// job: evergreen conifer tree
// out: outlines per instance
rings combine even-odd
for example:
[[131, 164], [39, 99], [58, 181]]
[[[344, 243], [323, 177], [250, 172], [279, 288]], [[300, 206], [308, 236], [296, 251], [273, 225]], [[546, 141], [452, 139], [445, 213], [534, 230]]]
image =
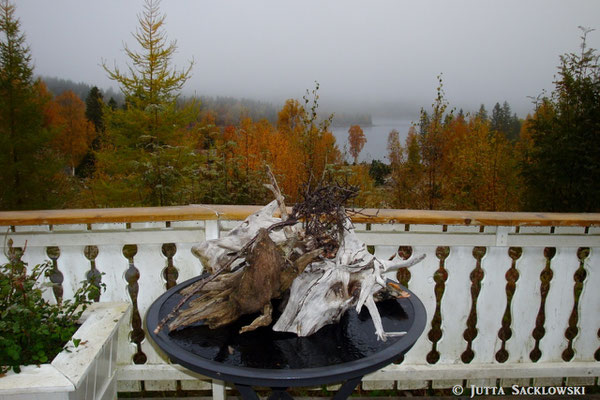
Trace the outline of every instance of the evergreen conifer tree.
[[4, 209], [24, 209], [54, 207], [59, 203], [59, 185], [55, 185], [60, 165], [48, 145], [51, 138], [50, 131], [44, 128], [44, 106], [49, 99], [44, 93], [41, 82], [34, 80], [30, 51], [20, 30], [20, 22], [15, 16], [15, 6], [8, 0], [0, 0], [0, 150], [0, 185], [2, 189], [0, 196], [0, 207]]
[[544, 98], [538, 102], [534, 116], [528, 122], [528, 134], [531, 135], [532, 146], [525, 151], [523, 173], [528, 186], [529, 196], [529, 208], [538, 211], [596, 212], [600, 210], [600, 124], [600, 57], [595, 50], [586, 46], [586, 37], [593, 30], [581, 28], [583, 32], [580, 54], [572, 53], [561, 56], [561, 64], [559, 68], [559, 78], [555, 83], [555, 89], [550, 97]]
[[104, 63], [104, 67], [110, 78], [116, 81], [125, 97], [125, 107], [116, 109], [110, 105], [104, 108], [106, 136], [108, 141], [97, 154], [97, 171], [93, 184], [102, 190], [96, 190], [94, 196], [98, 206], [165, 205], [180, 203], [185, 189], [186, 179], [191, 173], [190, 159], [193, 155], [190, 149], [186, 149], [186, 131], [197, 115], [197, 108], [194, 103], [186, 107], [178, 107], [177, 100], [181, 89], [190, 76], [193, 63], [183, 70], [177, 70], [172, 65], [172, 57], [177, 47], [175, 41], [167, 42], [164, 26], [165, 16], [159, 13], [159, 0], [145, 0], [143, 13], [138, 17], [139, 27], [133, 35], [141, 51], [133, 50], [126, 46], [125, 51], [131, 61], [126, 74], [117, 67], [111, 68]]

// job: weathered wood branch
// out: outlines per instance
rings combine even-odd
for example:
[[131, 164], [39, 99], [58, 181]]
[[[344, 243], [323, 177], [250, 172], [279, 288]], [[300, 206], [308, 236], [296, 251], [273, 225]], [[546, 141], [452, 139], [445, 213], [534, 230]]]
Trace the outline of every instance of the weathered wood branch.
[[[308, 336], [328, 323], [336, 323], [347, 310], [354, 308], [359, 312], [365, 305], [371, 315], [377, 337], [382, 340], [403, 332], [384, 332], [381, 320], [375, 302], [380, 297], [402, 297], [408, 295], [395, 282], [385, 282], [384, 273], [419, 263], [425, 256], [417, 256], [405, 261], [396, 256], [391, 260], [380, 260], [368, 252], [365, 244], [359, 240], [343, 206], [346, 201], [356, 195], [356, 188], [335, 184], [317, 184], [314, 188], [306, 187], [303, 201], [295, 205], [291, 214], [287, 214], [283, 196], [272, 173], [269, 168], [270, 184], [266, 185], [274, 194], [275, 200], [248, 218], [224, 237], [201, 243], [193, 248], [193, 252], [211, 275], [182, 291], [182, 299], [173, 310], [157, 327], [156, 332], [170, 321], [169, 329], [174, 330], [202, 321], [212, 328], [228, 324], [245, 314], [260, 313], [251, 324], [242, 328], [240, 334], [271, 323], [271, 300], [289, 294], [284, 310], [272, 328], [278, 331], [293, 332], [301, 336]], [[282, 218], [273, 217], [278, 208]]]

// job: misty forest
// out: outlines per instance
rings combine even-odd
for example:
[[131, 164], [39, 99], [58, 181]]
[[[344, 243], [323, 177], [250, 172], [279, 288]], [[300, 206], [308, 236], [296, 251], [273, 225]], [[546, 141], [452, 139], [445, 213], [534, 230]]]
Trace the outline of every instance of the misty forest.
[[[264, 204], [271, 199], [266, 166], [271, 168], [289, 205], [299, 200], [302, 184], [325, 177], [360, 187], [359, 195], [353, 199], [353, 207], [504, 211], [600, 212], [600, 67], [598, 53], [585, 43], [594, 30], [582, 27], [581, 47], [570, 53], [558, 55], [553, 90], [533, 99], [533, 113], [519, 117], [502, 98], [495, 105], [472, 110], [457, 109], [447, 101], [442, 70], [430, 106], [423, 108], [408, 132], [389, 131], [386, 156], [362, 163], [358, 158], [369, 138], [362, 129], [372, 121], [367, 113], [333, 115], [320, 109], [318, 76], [313, 87], [279, 106], [260, 101], [181, 95], [182, 90], [193, 72], [202, 75], [202, 64], [173, 65], [172, 57], [178, 46], [167, 35], [158, 1], [147, 0], [125, 51], [130, 61], [127, 65], [101, 65], [119, 89], [106, 91], [90, 84], [36, 75], [26, 37], [17, 18], [15, 3], [1, 0], [0, 11], [0, 210], [186, 205], [196, 203], [229, 204]], [[331, 129], [334, 120], [348, 125], [347, 145], [337, 142]]]

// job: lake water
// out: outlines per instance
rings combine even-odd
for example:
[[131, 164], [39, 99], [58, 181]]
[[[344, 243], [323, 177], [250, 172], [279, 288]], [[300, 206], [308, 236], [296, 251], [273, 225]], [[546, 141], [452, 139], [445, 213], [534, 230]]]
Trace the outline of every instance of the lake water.
[[[413, 121], [405, 119], [385, 118], [379, 118], [373, 117], [373, 125], [369, 127], [361, 127], [367, 140], [359, 156], [359, 162], [370, 162], [373, 160], [378, 160], [388, 163], [387, 153], [387, 140], [390, 131], [396, 129], [399, 133], [400, 141], [403, 145], [408, 133], [408, 131]], [[347, 157], [348, 161], [352, 162], [352, 158], [349, 153], [348, 136], [349, 125], [345, 127], [333, 127], [332, 131], [336, 139], [337, 145], [343, 153], [346, 145]]]

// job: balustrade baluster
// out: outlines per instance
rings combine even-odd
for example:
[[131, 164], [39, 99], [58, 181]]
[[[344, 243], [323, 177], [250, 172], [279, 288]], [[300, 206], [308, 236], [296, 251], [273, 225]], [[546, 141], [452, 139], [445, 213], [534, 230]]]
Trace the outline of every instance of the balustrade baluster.
[[[463, 353], [467, 347], [467, 342], [463, 336], [471, 306], [471, 295], [470, 290], [471, 284], [470, 275], [476, 265], [476, 260], [473, 256], [473, 247], [452, 246], [449, 255], [445, 261], [445, 268], [448, 274], [448, 278], [445, 283], [445, 290], [440, 304], [442, 317], [441, 324], [442, 337], [437, 344], [437, 349], [440, 355], [437, 365], [444, 364], [459, 364]], [[452, 386], [456, 384], [462, 384], [462, 380], [445, 380], [438, 382], [434, 381], [431, 386], [435, 388]]]
[[577, 256], [577, 248], [558, 248], [555, 255], [552, 259], [550, 264], [553, 274], [545, 305], [545, 325], [544, 323], [545, 334], [541, 339], [539, 345], [541, 356], [539, 362], [557, 362], [562, 361], [562, 353], [567, 348], [568, 342], [565, 336], [565, 332], [568, 327], [568, 321], [574, 305], [574, 274], [579, 267], [579, 260]]
[[502, 342], [498, 336], [507, 302], [505, 283], [505, 276], [512, 263], [508, 247], [489, 247], [480, 264], [484, 274], [477, 302], [477, 324], [476, 322], [477, 335], [473, 341], [472, 346], [474, 357], [471, 363], [492, 363], [496, 361], [495, 356], [498, 350], [501, 348]]
[[[438, 268], [440, 261], [436, 255], [437, 248], [432, 246], [414, 246], [412, 256], [417, 256], [424, 253], [427, 257], [420, 263], [410, 268], [411, 277], [408, 284], [409, 289], [423, 302], [427, 314], [427, 318], [424, 332], [410, 350], [406, 354], [402, 364], [414, 365], [412, 364], [421, 365], [427, 364], [426, 358], [428, 354], [432, 349], [432, 343], [427, 334], [431, 329], [432, 321], [436, 308], [435, 283], [433, 276]], [[398, 389], [408, 390], [425, 388], [428, 384], [427, 380], [409, 381], [401, 381], [397, 381]]]
[[584, 261], [584, 266], [586, 273], [582, 291], [579, 300], [578, 334], [573, 340], [573, 346], [574, 354], [573, 361], [600, 361], [600, 340], [599, 336], [600, 332], [600, 247], [593, 247]]

